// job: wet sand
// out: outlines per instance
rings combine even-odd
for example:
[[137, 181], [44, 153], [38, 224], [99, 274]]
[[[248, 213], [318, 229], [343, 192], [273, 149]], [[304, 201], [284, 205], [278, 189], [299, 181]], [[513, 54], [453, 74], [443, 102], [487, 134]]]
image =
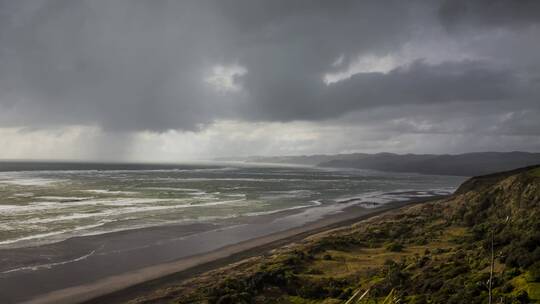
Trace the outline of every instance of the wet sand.
[[328, 229], [346, 225], [402, 206], [433, 199], [432, 198], [415, 198], [411, 201], [390, 203], [377, 208], [346, 207], [342, 212], [332, 213], [320, 208], [297, 210], [215, 224], [196, 224], [148, 228], [69, 239], [59, 243], [30, 248], [0, 250], [0, 303], [79, 303], [87, 301], [94, 303], [109, 303], [132, 297], [138, 293], [173, 280], [178, 280], [251, 256], [261, 254], [271, 249], [303, 238], [308, 235]]

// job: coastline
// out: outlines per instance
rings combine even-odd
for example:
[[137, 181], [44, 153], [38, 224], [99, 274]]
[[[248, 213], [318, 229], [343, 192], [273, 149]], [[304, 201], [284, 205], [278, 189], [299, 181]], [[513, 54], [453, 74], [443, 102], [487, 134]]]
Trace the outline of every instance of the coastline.
[[221, 267], [254, 256], [263, 254], [272, 249], [301, 240], [308, 236], [329, 230], [350, 225], [365, 219], [407, 206], [440, 199], [448, 196], [435, 196], [423, 198], [417, 198], [406, 201], [389, 203], [379, 208], [367, 209], [356, 207], [348, 207], [339, 213], [326, 216], [322, 219], [293, 228], [221, 247], [210, 251], [181, 258], [174, 261], [153, 265], [117, 275], [109, 276], [90, 283], [69, 287], [39, 295], [23, 303], [108, 303], [122, 301], [133, 298], [149, 290], [186, 279], [209, 270]]

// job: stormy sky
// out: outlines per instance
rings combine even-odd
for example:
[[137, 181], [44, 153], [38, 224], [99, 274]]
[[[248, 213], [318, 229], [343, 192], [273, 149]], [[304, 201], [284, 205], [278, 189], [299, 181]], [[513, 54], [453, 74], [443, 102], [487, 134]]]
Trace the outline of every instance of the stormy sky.
[[147, 161], [177, 161], [227, 156], [367, 152], [426, 153], [459, 153], [477, 151], [540, 151], [540, 0], [335, 1], [317, 0], [188, 0], [178, 1], [156, 0], [5, 0], [0, 3], [0, 158], [73, 159]]

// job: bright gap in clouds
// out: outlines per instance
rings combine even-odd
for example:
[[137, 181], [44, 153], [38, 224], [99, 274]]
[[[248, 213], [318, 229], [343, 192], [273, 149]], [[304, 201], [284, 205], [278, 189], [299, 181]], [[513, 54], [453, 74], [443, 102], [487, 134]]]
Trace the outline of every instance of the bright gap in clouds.
[[219, 92], [225, 93], [230, 92], [237, 92], [243, 89], [242, 88], [237, 79], [237, 78], [246, 74], [247, 72], [246, 68], [239, 65], [217, 65], [212, 67], [210, 71], [206, 77], [205, 76], [204, 82], [206, 83], [214, 89]]
[[[345, 68], [338, 72], [325, 74], [323, 78], [326, 85], [350, 78], [352, 76], [359, 73], [386, 73], [397, 67], [397, 61], [394, 56], [389, 55], [383, 56], [368, 55], [366, 56], [360, 56], [355, 60], [354, 60]], [[336, 61], [331, 65], [335, 67], [341, 66], [344, 60], [343, 56], [339, 56]]]
[[399, 67], [406, 67], [416, 61], [420, 61], [434, 65], [448, 62], [470, 60], [484, 60], [483, 56], [474, 55], [463, 50], [463, 47], [458, 42], [450, 41], [438, 41], [430, 43], [423, 41], [420, 43], [406, 43], [398, 50], [389, 54], [377, 56], [373, 54], [359, 55], [347, 63], [343, 55], [337, 57], [331, 65], [333, 69], [338, 71], [329, 72], [323, 75], [323, 81], [327, 85], [348, 79], [356, 74], [365, 73], [380, 73], [385, 74]]

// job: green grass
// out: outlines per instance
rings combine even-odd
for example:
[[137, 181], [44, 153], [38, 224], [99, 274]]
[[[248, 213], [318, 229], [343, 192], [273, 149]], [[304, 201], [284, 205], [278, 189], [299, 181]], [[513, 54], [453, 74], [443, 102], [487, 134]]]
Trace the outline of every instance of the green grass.
[[540, 301], [540, 283], [528, 283], [527, 290], [529, 297], [531, 300]]
[[512, 280], [512, 284], [514, 285], [516, 289], [513, 293], [516, 293], [522, 290], [527, 292], [530, 299], [535, 301], [536, 302], [540, 302], [540, 283], [536, 282], [527, 282], [525, 275], [520, 275]]
[[529, 174], [535, 177], [540, 177], [540, 168], [536, 168], [538, 169], [534, 169], [529, 172]]
[[342, 301], [334, 299], [314, 300], [305, 299], [297, 296], [289, 296], [288, 298], [287, 296], [287, 301], [292, 304], [338, 304], [342, 303]]

